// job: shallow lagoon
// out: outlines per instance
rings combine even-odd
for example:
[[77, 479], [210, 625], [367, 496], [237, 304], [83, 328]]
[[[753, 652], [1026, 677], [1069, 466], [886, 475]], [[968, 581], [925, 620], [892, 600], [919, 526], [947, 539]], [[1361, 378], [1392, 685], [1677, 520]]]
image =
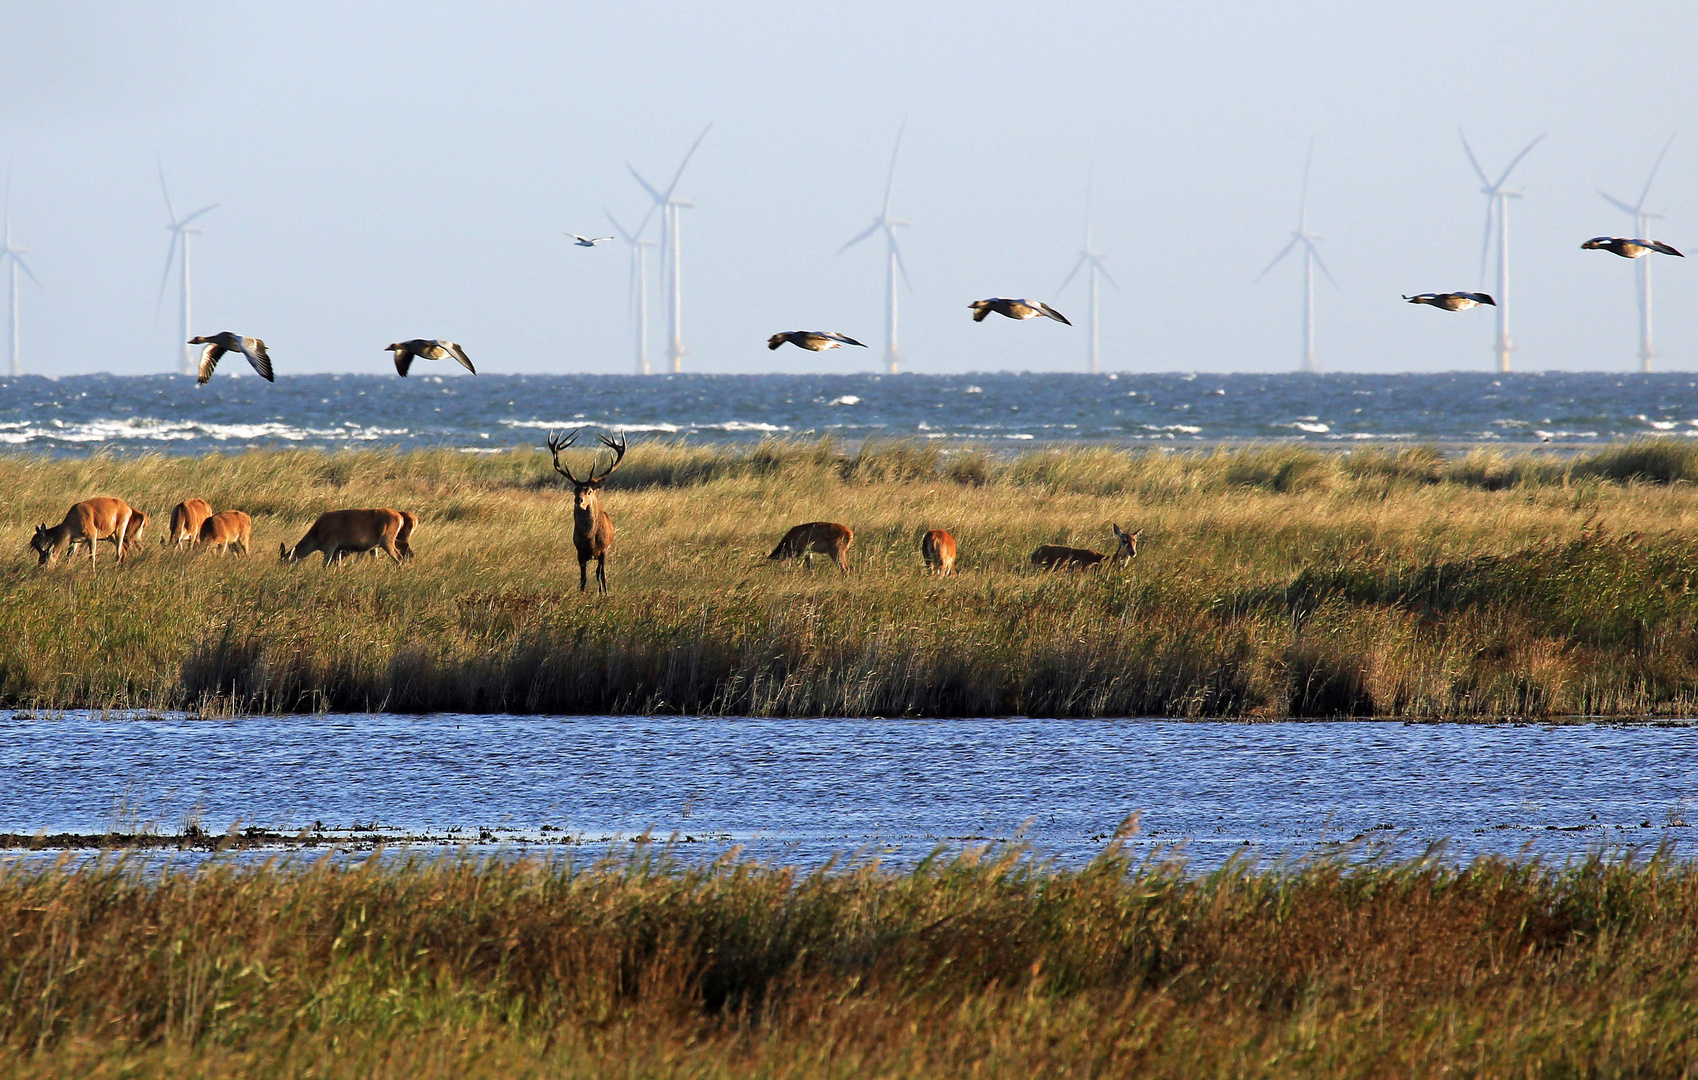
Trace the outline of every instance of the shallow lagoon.
[[1024, 719], [946, 720], [333, 715], [215, 720], [66, 713], [45, 717], [0, 712], [0, 831], [23, 834], [148, 829], [174, 834], [191, 821], [216, 834], [235, 824], [291, 834], [308, 828], [350, 841], [375, 835], [428, 848], [467, 844], [572, 846], [595, 854], [645, 833], [677, 838], [685, 857], [710, 857], [738, 843], [752, 854], [807, 866], [856, 850], [905, 864], [943, 846], [1023, 839], [1044, 855], [1075, 865], [1099, 851], [1128, 813], [1141, 813], [1138, 846], [1181, 845], [1196, 867], [1214, 866], [1247, 845], [1263, 856], [1304, 853], [1335, 842], [1360, 841], [1367, 850], [1408, 857], [1444, 840], [1450, 857], [1531, 854], [1558, 861], [1594, 848], [1682, 842], [1698, 819], [1698, 727], [1679, 725], [1415, 725], [1380, 722], [1247, 724]]

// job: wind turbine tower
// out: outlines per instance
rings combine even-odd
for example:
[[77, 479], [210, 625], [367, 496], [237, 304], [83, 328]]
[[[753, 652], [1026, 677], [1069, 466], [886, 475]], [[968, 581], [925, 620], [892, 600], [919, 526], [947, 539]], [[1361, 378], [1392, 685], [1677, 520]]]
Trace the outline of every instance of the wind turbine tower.
[[[1656, 354], [1652, 338], [1652, 306], [1649, 258], [1634, 259], [1639, 309], [1640, 341], [1639, 355], [1641, 373], [1651, 372], [1651, 360]], [[1633, 237], [1638, 238], [1650, 237], [1649, 221], [1662, 219], [1663, 214], [1646, 211], [1644, 205], [1652, 184], [1674, 138], [1672, 134], [1659, 155], [1637, 202], [1631, 206], [1599, 190], [1600, 196], [1633, 218]]]
[[675, 190], [689, 161], [712, 126], [711, 122], [702, 132], [686, 154], [669, 186], [663, 193], [650, 184], [627, 163], [631, 173], [654, 201], [656, 207], [662, 210], [662, 238], [663, 284], [666, 295], [669, 340], [667, 349], [670, 371], [675, 374], [681, 372], [681, 361], [685, 351], [681, 339], [681, 262], [679, 229], [680, 223], [679, 211], [684, 208], [694, 208], [695, 202], [674, 198]]
[[1324, 239], [1321, 235], [1307, 232], [1306, 223], [1306, 205], [1313, 146], [1312, 142], [1306, 161], [1300, 199], [1299, 220], [1289, 242], [1258, 276], [1258, 282], [1299, 245], [1303, 248], [1305, 272], [1303, 331], [1304, 348], [1300, 370], [1307, 373], [1318, 373], [1314, 347], [1314, 270], [1317, 264], [1333, 285], [1337, 284], [1319, 256], [1314, 241]]
[[1092, 187], [1088, 178], [1086, 194], [1084, 237], [1078, 260], [1058, 290], [1057, 295], [1064, 291], [1081, 269], [1089, 267], [1090, 304], [1088, 317], [1090, 322], [1088, 368], [1090, 374], [1100, 374], [1099, 353], [1099, 323], [1098, 318], [1099, 274], [1118, 290], [1118, 285], [1103, 265], [1104, 253], [1095, 252], [1092, 247], [1091, 210]]
[[1516, 349], [1509, 335], [1509, 277], [1507, 212], [1508, 200], [1523, 198], [1522, 193], [1505, 189], [1504, 184], [1517, 165], [1546, 135], [1542, 133], [1514, 158], [1495, 183], [1489, 180], [1463, 134], [1462, 141], [1469, 160], [1483, 186], [1481, 190], [1488, 200], [1482, 247], [1481, 278], [1483, 286], [1495, 215], [1498, 245], [1497, 282], [1495, 293], [1498, 335], [1493, 347], [1499, 373], [1509, 372], [1509, 354]]
[[178, 259], [180, 248], [180, 328], [176, 345], [176, 368], [180, 374], [195, 374], [199, 367], [193, 348], [186, 343], [190, 335], [191, 307], [190, 238], [203, 232], [190, 224], [220, 204], [212, 204], [182, 218], [177, 217], [167, 187], [161, 163], [159, 167], [159, 175], [170, 221], [166, 228], [172, 233], [155, 312], [162, 302], [174, 260]]
[[874, 218], [871, 225], [840, 248], [838, 255], [882, 230], [886, 237], [887, 285], [886, 293], [887, 321], [886, 349], [884, 359], [887, 374], [897, 374], [902, 357], [898, 341], [898, 299], [896, 281], [899, 270], [903, 281], [912, 289], [896, 238], [895, 229], [910, 224], [905, 220], [891, 218], [889, 213], [895, 167], [906, 122], [905, 117], [895, 143], [887, 177], [887, 186], [880, 215]]
[[9, 374], [15, 378], [22, 375], [19, 291], [18, 273], [20, 269], [40, 287], [40, 282], [22, 259], [28, 250], [14, 245], [12, 241], [10, 218], [10, 197], [11, 177], [8, 171], [5, 204], [4, 243], [0, 247], [0, 263], [6, 264], [9, 274], [10, 295], [9, 352]]
[[652, 374], [648, 351], [648, 303], [646, 258], [647, 250], [656, 246], [655, 242], [642, 237], [653, 212], [653, 207], [634, 233], [625, 229], [610, 211], [606, 212], [608, 219], [621, 237], [631, 248], [631, 264], [628, 309], [628, 314], [634, 312], [636, 332], [635, 372], [640, 375]]

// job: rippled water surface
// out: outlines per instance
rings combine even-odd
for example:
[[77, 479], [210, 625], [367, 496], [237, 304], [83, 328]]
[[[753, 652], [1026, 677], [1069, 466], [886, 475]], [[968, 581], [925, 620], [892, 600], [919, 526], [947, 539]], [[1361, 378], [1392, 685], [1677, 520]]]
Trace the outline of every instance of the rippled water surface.
[[1349, 375], [1120, 374], [1099, 376], [1048, 374], [919, 375], [579, 376], [282, 376], [274, 386], [255, 378], [218, 378], [203, 388], [185, 376], [0, 379], [0, 445], [78, 455], [93, 449], [189, 453], [254, 446], [448, 446], [472, 451], [540, 443], [547, 427], [587, 425], [652, 436], [728, 442], [778, 436], [898, 437], [1006, 442], [1108, 441], [1136, 445], [1279, 439], [1326, 444], [1378, 441], [1585, 445], [1644, 435], [1698, 436], [1698, 379], [1687, 373], [1627, 376], [1592, 373]]
[[733, 844], [807, 866], [840, 852], [868, 850], [905, 863], [935, 848], [1023, 836], [1040, 852], [1074, 864], [1092, 856], [1128, 813], [1142, 812], [1141, 845], [1183, 843], [1195, 865], [1212, 866], [1247, 844], [1270, 856], [1358, 838], [1398, 854], [1416, 854], [1434, 840], [1449, 840], [1451, 856], [1527, 852], [1558, 859], [1596, 848], [1685, 840], [1698, 814], [1698, 728], [1682, 726], [1482, 726], [1373, 723], [1257, 724], [1012, 719], [927, 721], [360, 715], [223, 720], [101, 718], [82, 714], [37, 718], [0, 713], [0, 832], [94, 832], [151, 825], [168, 833], [197, 818], [212, 832], [236, 823], [277, 830], [377, 831], [431, 846], [480, 841], [517, 845], [575, 843], [598, 853], [645, 831], [679, 835], [685, 855], [709, 856]]

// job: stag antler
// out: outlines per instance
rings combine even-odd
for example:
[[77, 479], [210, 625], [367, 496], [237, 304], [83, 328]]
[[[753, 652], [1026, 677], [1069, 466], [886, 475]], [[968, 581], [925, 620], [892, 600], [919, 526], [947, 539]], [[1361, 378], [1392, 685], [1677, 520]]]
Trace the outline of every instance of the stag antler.
[[627, 441], [624, 436], [620, 436], [617, 440], [610, 438], [605, 434], [600, 434], [598, 438], [602, 445], [614, 451], [614, 457], [605, 471], [598, 477], [594, 477], [594, 465], [592, 462], [591, 473], [592, 478], [598, 481], [603, 480], [620, 465], [627, 449]]
[[581, 482], [572, 473], [568, 467], [563, 465], [559, 457], [560, 452], [574, 445], [581, 431], [581, 428], [563, 439], [551, 431], [548, 437], [547, 444], [552, 453], [555, 470], [566, 477], [575, 485]]

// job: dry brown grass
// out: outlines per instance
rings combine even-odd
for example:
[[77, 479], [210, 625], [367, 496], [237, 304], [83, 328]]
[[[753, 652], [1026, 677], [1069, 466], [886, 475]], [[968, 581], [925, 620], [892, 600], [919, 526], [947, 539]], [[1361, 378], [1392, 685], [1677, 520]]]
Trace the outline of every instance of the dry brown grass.
[[[1681, 446], [1635, 444], [1584, 457], [1470, 455], [1454, 461], [1426, 448], [1334, 454], [1285, 447], [1180, 455], [1085, 448], [1012, 457], [905, 444], [845, 449], [826, 443], [771, 443], [745, 451], [636, 444], [603, 499], [618, 528], [607, 599], [578, 593], [569, 502], [543, 454], [269, 452], [198, 458], [0, 458], [0, 529], [17, 541], [0, 559], [0, 702], [29, 707], [132, 707], [259, 711], [328, 709], [878, 715], [1457, 716], [1691, 713], [1698, 694], [1694, 455]], [[92, 494], [115, 494], [157, 515], [188, 494], [254, 515], [255, 558], [178, 555], [149, 542], [130, 565], [36, 567], [24, 547], [31, 527]], [[277, 564], [274, 545], [294, 542], [320, 510], [375, 504], [418, 513], [417, 559], [400, 568], [379, 559], [333, 570]], [[839, 520], [855, 529], [851, 578], [765, 561], [784, 529], [808, 520]], [[1144, 529], [1138, 561], [1124, 572], [1034, 574], [1026, 557], [1040, 543], [1109, 548], [1109, 522]], [[948, 528], [961, 545], [957, 578], [923, 577], [918, 540], [931, 527]]]

